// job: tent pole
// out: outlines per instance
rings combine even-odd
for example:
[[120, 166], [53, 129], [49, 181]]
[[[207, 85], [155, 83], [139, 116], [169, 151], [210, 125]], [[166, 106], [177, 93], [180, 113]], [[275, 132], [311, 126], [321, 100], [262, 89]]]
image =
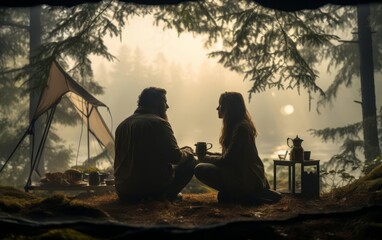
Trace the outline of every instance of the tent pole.
[[88, 158], [88, 165], [89, 169], [91, 167], [90, 164], [90, 128], [89, 123], [90, 125], [89, 117], [90, 119], [89, 103], [87, 101], [87, 142]]
[[28, 192], [31, 181], [31, 176], [33, 171], [34, 165], [33, 163], [34, 159], [34, 144], [35, 140], [34, 135], [34, 120], [32, 123], [32, 129], [33, 129], [31, 133], [32, 144], [31, 145], [31, 153], [30, 160], [31, 158], [30, 165], [30, 169], [27, 181], [25, 186], [24, 187], [24, 191], [27, 192]]
[[[27, 181], [26, 185], [24, 187], [25, 192], [28, 192], [29, 188], [31, 185], [31, 179], [33, 171], [40, 161], [42, 154], [42, 150], [47, 138], [53, 117], [57, 104], [56, 103], [52, 109], [48, 117], [47, 121], [38, 149], [35, 157], [32, 156], [31, 161], [31, 167], [29, 175]], [[34, 142], [33, 145], [34, 147]]]
[[34, 152], [35, 136], [35, 130], [34, 132], [35, 128], [34, 125], [35, 121], [34, 120], [31, 124], [31, 135], [30, 140], [31, 138], [31, 143], [30, 143], [32, 150], [31, 148], [31, 152], [30, 159], [31, 159], [30, 163], [30, 167], [32, 170], [32, 161], [34, 157]]
[[[47, 138], [50, 128], [53, 118], [55, 111], [57, 105], [53, 105], [55, 106], [52, 108], [47, 120], [47, 125], [45, 129], [43, 134], [42, 141], [41, 141], [38, 149], [38, 153], [36, 154], [37, 166], [38, 166], [41, 160], [42, 155], [43, 151]], [[36, 171], [39, 175], [40, 177], [40, 173], [37, 171]]]
[[1, 173], [16, 151], [19, 146], [25, 138], [28, 133], [30, 132], [31, 126], [30, 124], [27, 129], [19, 141], [16, 146], [13, 150], [10, 155], [7, 159], [3, 166], [1, 167], [0, 172]]
[[31, 177], [33, 170], [34, 166], [33, 162], [34, 156], [34, 148], [35, 142], [34, 125], [35, 121], [34, 119], [31, 123], [31, 138], [30, 136], [31, 142], [31, 148], [30, 165], [30, 170], [26, 184], [24, 187], [24, 191], [27, 192], [28, 192], [29, 189], [26, 187], [30, 185], [31, 181]]

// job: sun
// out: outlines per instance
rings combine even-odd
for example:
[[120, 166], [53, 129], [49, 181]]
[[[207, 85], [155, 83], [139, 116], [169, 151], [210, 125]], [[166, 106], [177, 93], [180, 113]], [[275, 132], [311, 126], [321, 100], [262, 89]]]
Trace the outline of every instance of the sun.
[[281, 113], [284, 115], [290, 115], [294, 113], [294, 109], [293, 105], [288, 104], [288, 105], [283, 106], [281, 109]]

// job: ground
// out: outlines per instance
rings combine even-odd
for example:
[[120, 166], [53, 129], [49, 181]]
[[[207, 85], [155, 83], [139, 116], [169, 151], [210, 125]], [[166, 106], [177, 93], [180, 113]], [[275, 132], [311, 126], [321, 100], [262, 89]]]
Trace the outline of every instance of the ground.
[[[167, 239], [182, 237], [182, 239], [207, 239], [218, 236], [239, 239], [249, 239], [264, 236], [268, 239], [380, 239], [382, 232], [382, 174], [375, 171], [350, 185], [325, 194], [321, 194], [320, 198], [311, 199], [285, 193], [277, 204], [262, 204], [253, 206], [230, 204], [218, 204], [215, 192], [200, 194], [184, 194], [182, 201], [149, 201], [132, 204], [120, 203], [114, 191], [104, 192], [73, 194], [60, 193], [40, 195], [35, 193], [26, 193], [10, 187], [0, 187], [0, 225], [4, 226], [0, 234], [0, 238], [33, 239], [58, 238], [65, 239], [103, 239], [108, 238], [123, 239], [127, 236], [139, 238], [157, 236], [163, 236]], [[382, 172], [382, 165], [378, 170]]]
[[[282, 199], [277, 204], [265, 204], [253, 206], [230, 204], [219, 204], [216, 199], [216, 192], [201, 194], [183, 194], [183, 201], [162, 201], [156, 202], [150, 201], [133, 204], [118, 203], [117, 195], [113, 192], [109, 193], [93, 195], [87, 194], [78, 196], [73, 201], [81, 204], [86, 203], [90, 205], [101, 209], [110, 215], [111, 218], [130, 224], [144, 226], [169, 225], [183, 227], [194, 227], [225, 223], [229, 221], [264, 220], [284, 219], [294, 217], [300, 214], [306, 214], [326, 212], [346, 211], [350, 209], [358, 209], [369, 204], [356, 203], [354, 198], [352, 200], [345, 198], [336, 201], [327, 194], [318, 199], [308, 199], [284, 194]], [[364, 202], [366, 196], [359, 196], [358, 200]]]

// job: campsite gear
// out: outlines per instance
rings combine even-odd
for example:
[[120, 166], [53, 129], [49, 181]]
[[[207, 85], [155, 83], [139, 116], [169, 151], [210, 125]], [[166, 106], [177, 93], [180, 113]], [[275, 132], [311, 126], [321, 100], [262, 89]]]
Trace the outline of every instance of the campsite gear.
[[45, 177], [40, 180], [41, 184], [46, 185], [61, 185], [63, 182], [63, 173], [61, 172], [52, 172], [54, 173], [47, 172], [46, 174], [45, 172]]
[[[309, 198], [318, 198], [320, 195], [320, 189], [319, 185], [320, 181], [319, 172], [319, 163], [317, 163], [316, 168], [311, 171], [302, 171], [301, 180], [301, 192], [302, 196]], [[317, 160], [311, 160], [314, 162]], [[312, 161], [308, 161], [306, 162], [310, 162]]]
[[89, 185], [94, 186], [99, 185], [101, 181], [99, 172], [98, 171], [94, 171], [90, 173], [89, 176]]
[[[84, 123], [87, 127], [88, 159], [90, 159], [90, 134], [96, 137], [94, 138], [106, 149], [108, 158], [111, 164], [115, 156], [114, 149], [114, 138], [110, 130], [107, 126], [98, 109], [100, 107], [105, 107], [109, 110], [107, 106], [94, 97], [81, 86], [61, 67], [57, 61], [53, 61], [50, 68], [48, 76], [44, 84], [45, 88], [42, 91], [36, 109], [32, 116], [28, 127], [7, 159], [0, 169], [1, 173], [23, 141], [30, 134], [33, 145], [31, 148], [31, 159], [29, 175], [24, 189], [27, 191], [32, 187], [32, 175], [34, 171], [39, 175], [39, 167], [45, 163], [39, 161], [42, 159], [44, 145], [48, 136], [49, 130], [52, 122], [56, 107], [64, 95], [72, 104], [74, 108], [81, 117]], [[35, 138], [34, 124], [38, 118], [44, 115], [45, 112], [48, 115], [45, 123], [45, 128], [39, 138]]]
[[83, 174], [83, 181], [88, 182], [89, 180], [89, 173], [85, 172]]
[[206, 155], [207, 151], [207, 150], [211, 149], [213, 145], [211, 144], [213, 143], [199, 142], [198, 142], [194, 145], [196, 146], [196, 150], [195, 151], [198, 156], [200, 156], [204, 157]]
[[288, 149], [285, 153], [286, 154], [278, 154], [279, 159], [281, 160], [285, 160], [288, 153]]
[[[320, 198], [320, 160], [316, 160], [304, 161], [300, 163], [293, 161], [273, 160], [274, 166], [273, 190], [277, 190], [277, 183], [281, 183], [285, 184], [286, 179], [288, 183], [287, 186], [290, 193], [295, 194], [301, 194], [301, 196], [311, 198]], [[300, 180], [296, 176], [301, 175], [301, 182], [300, 189], [296, 189], [296, 182]], [[285, 169], [287, 169], [287, 177], [285, 180]], [[296, 172], [297, 169], [300, 169], [300, 173]], [[301, 165], [300, 167], [296, 168], [296, 165]], [[282, 167], [284, 169], [279, 169]]]
[[82, 182], [83, 178], [83, 172], [79, 171], [75, 169], [69, 169], [64, 172], [63, 177], [71, 184], [77, 184], [81, 182]]
[[[299, 162], [303, 162], [304, 158], [304, 151], [301, 145], [303, 139], [299, 138], [297, 134], [296, 138], [292, 139], [288, 137], [287, 140], [287, 144], [291, 149], [292, 147], [290, 154], [290, 160], [293, 161]], [[293, 144], [292, 146], [290, 145], [289, 144], [289, 140], [292, 140]]]
[[304, 160], [310, 160], [311, 151], [304, 151]]
[[106, 172], [100, 172], [99, 174], [100, 178], [100, 182], [101, 184], [105, 184], [105, 180], [110, 174]]
[[105, 184], [109, 186], [111, 186], [115, 184], [115, 180], [113, 179], [105, 179]]

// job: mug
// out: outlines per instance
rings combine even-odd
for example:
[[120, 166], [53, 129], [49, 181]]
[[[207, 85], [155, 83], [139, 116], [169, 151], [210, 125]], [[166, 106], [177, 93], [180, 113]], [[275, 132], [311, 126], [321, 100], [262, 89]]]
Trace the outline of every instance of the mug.
[[304, 160], [310, 160], [311, 151], [304, 151]]
[[211, 149], [213, 145], [211, 144], [213, 143], [199, 142], [198, 142], [194, 145], [196, 146], [196, 150], [195, 151], [198, 156], [205, 156], [207, 152], [207, 150]]
[[90, 173], [89, 176], [89, 185], [92, 186], [96, 186], [100, 184], [101, 183], [100, 180], [100, 175], [98, 171], [94, 171]]

